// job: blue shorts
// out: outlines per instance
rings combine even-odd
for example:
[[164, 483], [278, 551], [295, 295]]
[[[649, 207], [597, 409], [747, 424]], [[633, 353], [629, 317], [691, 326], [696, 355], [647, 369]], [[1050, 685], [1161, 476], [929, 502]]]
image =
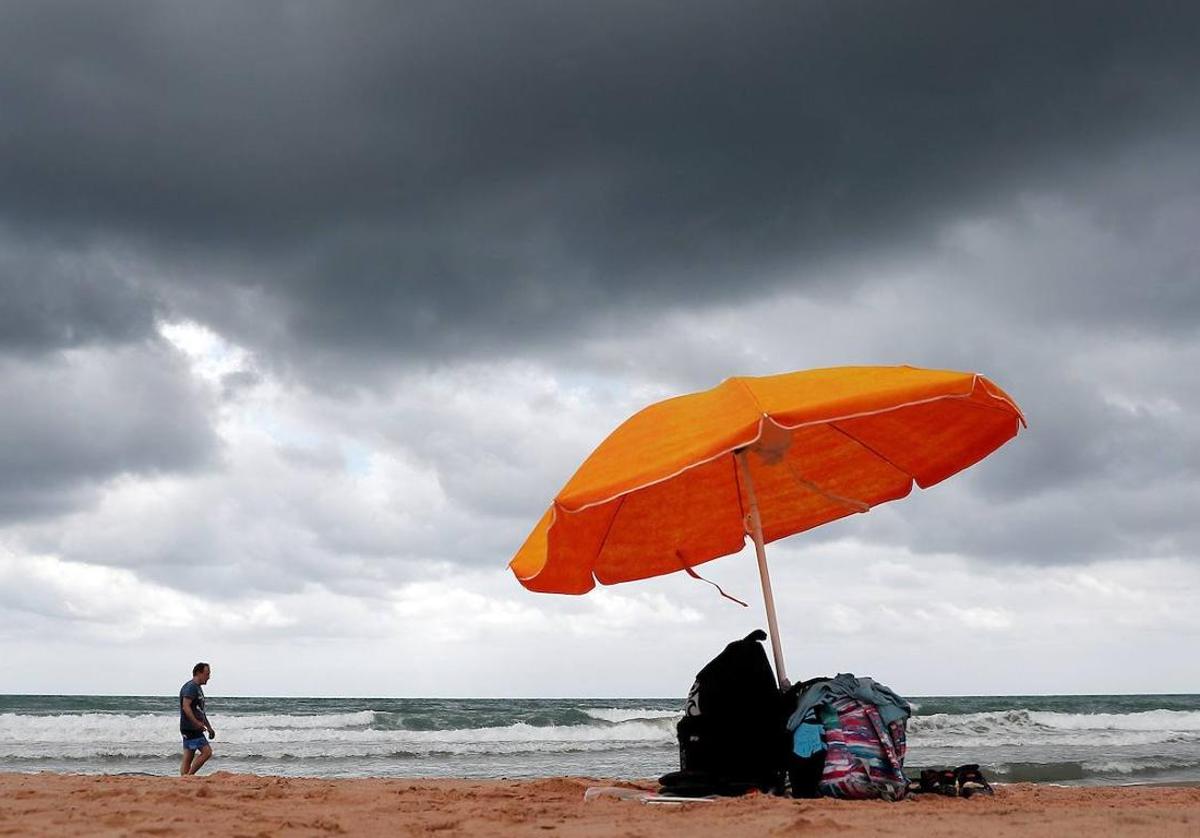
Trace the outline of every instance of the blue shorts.
[[208, 740], [204, 734], [195, 737], [189, 738], [185, 735], [183, 739], [183, 746], [186, 750], [193, 751], [201, 750], [208, 746]]

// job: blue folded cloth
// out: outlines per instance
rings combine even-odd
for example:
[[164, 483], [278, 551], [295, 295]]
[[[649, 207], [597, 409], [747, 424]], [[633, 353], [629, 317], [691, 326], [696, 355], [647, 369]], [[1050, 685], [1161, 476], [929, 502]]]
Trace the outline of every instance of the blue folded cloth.
[[910, 718], [911, 710], [909, 703], [887, 687], [869, 678], [856, 678], [853, 674], [841, 673], [834, 678], [814, 681], [800, 694], [796, 710], [790, 716], [787, 723], [788, 729], [795, 730], [818, 705], [828, 704], [840, 698], [849, 697], [876, 706], [885, 725], [897, 720]]
[[824, 750], [824, 745], [821, 738], [822, 725], [810, 722], [800, 724], [795, 730], [793, 737], [793, 751], [797, 757], [808, 757], [819, 751]]

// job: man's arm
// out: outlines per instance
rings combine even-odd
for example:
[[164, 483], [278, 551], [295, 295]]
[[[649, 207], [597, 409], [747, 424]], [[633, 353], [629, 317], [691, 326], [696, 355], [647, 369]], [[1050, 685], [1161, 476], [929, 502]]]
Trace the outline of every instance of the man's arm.
[[215, 731], [202, 712], [197, 712], [193, 706], [193, 698], [189, 697], [182, 698], [182, 708], [185, 715], [192, 723], [195, 727], [205, 729], [210, 734], [210, 738], [215, 738]]

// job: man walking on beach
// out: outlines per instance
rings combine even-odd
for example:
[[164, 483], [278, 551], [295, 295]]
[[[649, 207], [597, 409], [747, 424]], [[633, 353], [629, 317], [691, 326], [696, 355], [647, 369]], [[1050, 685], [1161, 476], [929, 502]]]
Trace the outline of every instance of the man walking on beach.
[[204, 711], [204, 695], [202, 686], [208, 682], [211, 672], [209, 664], [200, 661], [193, 668], [193, 677], [184, 683], [180, 691], [180, 729], [183, 740], [183, 756], [180, 773], [183, 776], [197, 773], [200, 768], [212, 755], [212, 749], [205, 737], [206, 730], [209, 739], [215, 739], [215, 731], [209, 722]]

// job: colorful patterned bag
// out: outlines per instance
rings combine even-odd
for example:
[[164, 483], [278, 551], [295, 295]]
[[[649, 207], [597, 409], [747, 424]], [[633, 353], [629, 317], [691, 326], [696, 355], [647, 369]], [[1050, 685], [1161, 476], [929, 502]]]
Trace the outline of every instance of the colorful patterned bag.
[[824, 728], [822, 737], [826, 748], [825, 763], [817, 789], [823, 795], [845, 799], [869, 799], [900, 800], [907, 795], [908, 782], [903, 772], [906, 743], [905, 719], [884, 725], [876, 706], [845, 696], [819, 708]]

